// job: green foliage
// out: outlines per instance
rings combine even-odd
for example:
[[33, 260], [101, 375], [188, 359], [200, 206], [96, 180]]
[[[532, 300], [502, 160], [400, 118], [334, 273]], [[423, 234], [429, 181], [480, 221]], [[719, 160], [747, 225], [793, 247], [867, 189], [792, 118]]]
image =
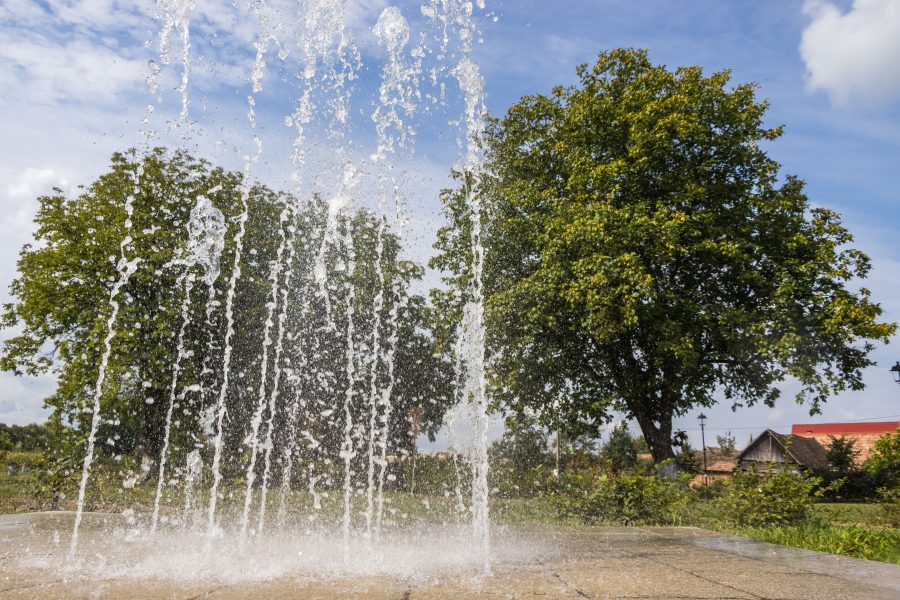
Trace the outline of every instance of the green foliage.
[[601, 450], [601, 457], [607, 461], [612, 472], [616, 474], [628, 471], [634, 469], [637, 464], [637, 452], [634, 441], [628, 430], [627, 424], [623, 421], [613, 428], [610, 432], [609, 439], [604, 445]]
[[680, 523], [691, 495], [688, 486], [689, 476], [682, 474], [675, 478], [662, 478], [655, 474], [651, 475], [623, 474], [615, 476], [602, 475], [598, 477], [588, 472], [565, 473], [558, 485], [558, 491], [554, 497], [557, 509], [563, 518], [575, 518], [587, 523], [600, 523], [630, 525], [671, 525]]
[[844, 476], [852, 471], [856, 469], [856, 462], [861, 452], [855, 446], [856, 438], [849, 438], [842, 435], [838, 437], [830, 436], [830, 444], [827, 451], [827, 455], [828, 461], [832, 469], [840, 476]]
[[[390, 453], [411, 449], [408, 416], [414, 407], [420, 413], [420, 433], [435, 436], [451, 396], [453, 370], [449, 358], [435, 352], [431, 323], [434, 317], [424, 298], [409, 293], [409, 285], [424, 273], [420, 266], [401, 259], [399, 242], [380, 218], [362, 209], [333, 216], [334, 235], [347, 242], [322, 244], [328, 212], [322, 198], [296, 199], [181, 152], [155, 149], [140, 157], [131, 152], [114, 154], [108, 171], [72, 198], [57, 190], [38, 199], [35, 240], [22, 249], [1, 325], [12, 333], [3, 343], [0, 368], [19, 374], [57, 373], [58, 388], [45, 402], [53, 411], [48, 424], [56, 433], [46, 480], [38, 483], [49, 492], [64, 487], [59, 481], [83, 455], [94, 389], [111, 311], [110, 294], [116, 280], [126, 231], [131, 239], [124, 258], [139, 260], [136, 270], [121, 290], [111, 355], [101, 396], [102, 424], [98, 432], [97, 459], [159, 458], [177, 348], [182, 326], [184, 343], [173, 414], [170, 465], [183, 465], [187, 450], [199, 445], [208, 464], [210, 420], [204, 418], [224, 381], [221, 364], [226, 323], [225, 307], [232, 274], [240, 273], [234, 292], [231, 373], [225, 399], [229, 427], [225, 430], [223, 472], [227, 479], [242, 476], [246, 468], [245, 442], [261, 383], [260, 355], [266, 334], [267, 312], [273, 303], [271, 280], [278, 264], [293, 275], [287, 299], [280, 399], [295, 394], [309, 400], [298, 427], [317, 437], [316, 451], [303, 447], [304, 461], [320, 463], [326, 455], [336, 456], [343, 436], [341, 412], [327, 422], [319, 416], [341, 401], [349, 384], [356, 386], [350, 411], [355, 423], [368, 422], [372, 387], [385, 390], [389, 377], [394, 382], [388, 444]], [[202, 267], [185, 261], [190, 215], [200, 198], [207, 198], [223, 215], [226, 228], [218, 278], [209, 282]], [[370, 347], [377, 321], [382, 348], [397, 340], [392, 372], [384, 360], [362, 363], [351, 383], [344, 368], [348, 315], [353, 312], [355, 349]], [[332, 311], [326, 305], [312, 267], [322, 257]], [[294, 240], [293, 263], [282, 265], [277, 260], [282, 238]], [[237, 237], [245, 208], [243, 251], [237, 261]], [[123, 199], [134, 200], [129, 230]], [[354, 470], [365, 472], [363, 452], [357, 454]], [[283, 442], [284, 421], [278, 421], [276, 439]], [[294, 374], [290, 365], [304, 365]]]
[[885, 523], [894, 528], [900, 528], [900, 486], [896, 486], [892, 488], [882, 488], [878, 490], [879, 507], [881, 511]]
[[22, 426], [16, 425], [7, 425], [0, 422], [0, 450], [12, 450], [31, 451], [40, 450], [46, 448], [50, 439], [50, 433], [46, 426], [39, 424], [30, 424]]
[[489, 459], [491, 467], [489, 474], [489, 485], [493, 494], [502, 497], [522, 497], [536, 495], [545, 489], [553, 467], [554, 459], [549, 450], [549, 444], [545, 431], [524, 420], [509, 419], [503, 436], [494, 442], [489, 449]]
[[900, 530], [867, 527], [855, 525], [830, 525], [810, 522], [791, 526], [781, 525], [761, 527], [742, 527], [728, 532], [766, 542], [856, 558], [900, 564]]
[[875, 443], [865, 463], [866, 470], [873, 476], [877, 485], [888, 488], [893, 488], [900, 485], [900, 433], [887, 433], [880, 437]]
[[736, 443], [735, 438], [729, 430], [724, 436], [716, 435], [716, 442], [719, 448], [721, 455], [724, 456], [729, 457], [735, 454], [736, 450]]
[[850, 246], [852, 238], [836, 212], [810, 204], [799, 179], [784, 175], [765, 151], [782, 132], [763, 123], [768, 104], [757, 99], [755, 84], [733, 84], [727, 71], [706, 75], [698, 66], [669, 69], [651, 63], [645, 51], [620, 49], [602, 53], [594, 65], [578, 67], [579, 84], [521, 98], [486, 132], [487, 174], [480, 182], [460, 176], [460, 187], [443, 195], [448, 225], [440, 230], [432, 266], [443, 270], [449, 290], [431, 294], [449, 310], [465, 301], [469, 215], [465, 199], [470, 190], [482, 195], [487, 222], [485, 292], [494, 399], [516, 412], [534, 411], [547, 427], [557, 420], [592, 431], [618, 411], [638, 422], [657, 462], [672, 457], [672, 418], [696, 407], [716, 404], [720, 390], [732, 405], [775, 404], [786, 376], [799, 382], [798, 402], [806, 402], [814, 413], [833, 392], [862, 388], [862, 370], [871, 364], [872, 340], [886, 341], [897, 327], [877, 321], [883, 311], [856, 282], [870, 271], [870, 258]]
[[763, 473], [754, 469], [750, 471], [736, 471], [730, 481], [725, 484], [721, 497], [716, 502], [724, 519], [733, 525], [741, 527], [754, 527], [795, 524], [804, 520], [809, 516], [811, 507], [815, 498], [823, 495], [823, 491], [819, 486], [822, 481], [803, 472], [795, 473], [789, 470], [774, 471]]

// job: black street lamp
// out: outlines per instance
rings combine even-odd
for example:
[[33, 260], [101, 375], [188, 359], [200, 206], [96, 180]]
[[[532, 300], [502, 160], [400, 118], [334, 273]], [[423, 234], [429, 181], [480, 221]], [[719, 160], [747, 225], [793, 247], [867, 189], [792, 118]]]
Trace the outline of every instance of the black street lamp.
[[889, 369], [895, 382], [900, 384], [900, 360], [894, 366]]
[[698, 418], [701, 428], [701, 437], [703, 453], [703, 478], [705, 486], [708, 487], [709, 485], [707, 473], [707, 451], [705, 443], [705, 422], [707, 418], [702, 412]]

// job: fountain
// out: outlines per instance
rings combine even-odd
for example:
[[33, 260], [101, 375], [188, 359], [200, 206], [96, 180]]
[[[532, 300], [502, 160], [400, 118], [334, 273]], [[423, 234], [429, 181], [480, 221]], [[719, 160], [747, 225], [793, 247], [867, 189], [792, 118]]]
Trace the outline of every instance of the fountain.
[[[147, 82], [152, 100], [141, 120], [143, 141], [134, 157], [133, 191], [124, 198], [127, 218], [108, 304], [105, 340], [89, 412], [91, 418], [66, 566], [68, 574], [185, 577], [184, 563], [214, 579], [231, 577], [240, 562], [242, 577], [261, 578], [329, 571], [379, 574], [464, 567], [489, 575], [493, 559], [513, 549], [492, 549], [488, 507], [487, 416], [481, 201], [472, 184], [465, 187], [472, 218], [469, 246], [472, 276], [457, 329], [450, 430], [466, 417], [470, 442], [452, 441], [453, 476], [446, 490], [454, 509], [430, 526], [409, 527], [391, 504], [392, 465], [407, 459], [396, 455], [392, 429], [400, 419], [419, 420], [421, 405], [399, 414], [395, 405], [404, 365], [400, 353], [414, 275], [404, 270], [410, 219], [408, 180], [414, 179], [419, 115], [445, 113], [457, 132], [458, 170], [476, 181], [482, 162], [477, 141], [484, 128], [484, 85], [472, 53], [479, 37], [474, 13], [486, 11], [484, 0], [423, 0], [423, 5], [385, 7], [369, 27], [377, 48], [361, 49], [356, 43], [348, 0], [252, 0], [243, 14], [254, 27], [245, 109], [250, 149], [243, 149], [236, 207], [216, 207], [221, 184], [193, 198], [182, 247], [164, 269], [177, 272], [178, 326], [165, 398], [161, 446], [156, 462], [152, 511], [128, 511], [123, 524], [85, 527], [85, 507], [102, 426], [116, 423], [118, 415], [106, 405], [107, 368], [122, 330], [118, 318], [124, 288], [146, 262], [132, 243], [132, 204], [144, 177], [142, 160], [160, 140], [175, 139], [182, 148], [207, 146], [202, 121], [193, 119], [192, 81], [203, 58], [192, 36], [204, 0], [159, 0], [156, 14], [161, 24]], [[254, 179], [269, 150], [260, 117], [267, 118], [283, 104], [266, 91], [273, 68], [294, 85], [296, 104], [281, 120], [294, 132], [290, 151], [291, 191], [265, 201], [270, 215], [265, 250], [253, 246], [260, 196]], [[257, 346], [251, 351], [240, 333], [247, 289], [264, 298]], [[164, 83], [172, 79], [180, 101], [176, 118], [154, 129], [156, 116], [166, 109]], [[417, 547], [438, 540], [445, 553], [424, 561]], [[364, 80], [377, 70], [378, 82], [368, 95]], [[257, 255], [269, 258], [248, 276], [246, 264], [256, 265]], [[180, 50], [180, 64], [172, 65], [172, 49]], [[367, 125], [357, 117], [368, 103]]]

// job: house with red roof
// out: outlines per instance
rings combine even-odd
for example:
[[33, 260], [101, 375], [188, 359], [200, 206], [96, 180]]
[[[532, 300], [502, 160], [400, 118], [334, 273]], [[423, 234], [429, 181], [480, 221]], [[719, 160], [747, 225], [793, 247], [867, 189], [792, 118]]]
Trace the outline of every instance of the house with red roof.
[[896, 433], [900, 427], [900, 421], [886, 421], [884, 422], [866, 422], [799, 424], [792, 425], [792, 435], [797, 437], [810, 438], [814, 439], [826, 449], [830, 447], [832, 437], [844, 436], [855, 440], [855, 448], [861, 452], [857, 459], [857, 464], [864, 462], [868, 457], [875, 443], [879, 438], [887, 433]]

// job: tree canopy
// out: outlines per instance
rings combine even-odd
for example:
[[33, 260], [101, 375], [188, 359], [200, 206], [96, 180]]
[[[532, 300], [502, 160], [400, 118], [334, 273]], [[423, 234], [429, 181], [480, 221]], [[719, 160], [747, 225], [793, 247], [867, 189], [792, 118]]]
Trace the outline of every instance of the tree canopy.
[[443, 196], [448, 225], [439, 232], [433, 266], [443, 269], [450, 292], [434, 292], [437, 300], [453, 306], [465, 289], [469, 212], [464, 200], [466, 186], [483, 195], [486, 255], [485, 288], [493, 398], [509, 411], [534, 410], [548, 426], [558, 418], [594, 429], [617, 411], [637, 421], [656, 461], [674, 457], [672, 419], [698, 406], [709, 407], [722, 398], [736, 407], [758, 403], [774, 405], [786, 379], [800, 384], [796, 399], [815, 413], [834, 392], [863, 388], [862, 375], [875, 341], [886, 342], [896, 326], [878, 321], [882, 311], [867, 289], [853, 287], [870, 272], [870, 258], [850, 246], [853, 239], [836, 212], [810, 204], [799, 177], [779, 175], [780, 165], [764, 151], [783, 131], [763, 124], [768, 103], [757, 99], [755, 84], [732, 85], [729, 71], [705, 75], [700, 67], [668, 68], [651, 63], [645, 51], [620, 49], [601, 53], [595, 65], [578, 67], [579, 84], [521, 98], [485, 133], [486, 172], [479, 181], [469, 175]]
[[[206, 444], [211, 431], [210, 409], [222, 378], [225, 295], [232, 272], [243, 193], [247, 194], [248, 212], [234, 303], [235, 335], [226, 403], [228, 412], [226, 473], [242, 473], [249, 425], [258, 400], [262, 372], [271, 387], [275, 376], [275, 350], [268, 352], [269, 369], [262, 370], [262, 348], [267, 335], [271, 346], [279, 324], [268, 315], [273, 304], [286, 309], [277, 441], [283, 443], [293, 399], [300, 398], [293, 429], [307, 436], [299, 447], [311, 461], [337, 456], [343, 433], [342, 411], [334, 410], [348, 385], [353, 385], [354, 440], [358, 447], [366, 443], [372, 377], [380, 391], [392, 376], [389, 453], [411, 447], [407, 419], [412, 406], [420, 407], [422, 432], [434, 437], [450, 398], [451, 367], [433, 350], [425, 298], [408, 293], [409, 284], [422, 275], [422, 267], [401, 259], [399, 242], [379, 216], [360, 209], [339, 214], [335, 226], [353, 245], [322, 244], [328, 210], [320, 198], [299, 200], [256, 183], [244, 188], [243, 177], [181, 152], [157, 149], [144, 156], [115, 153], [109, 170], [71, 199], [60, 190], [39, 199], [35, 243], [23, 247], [2, 324], [14, 332], [4, 343], [0, 367], [18, 374], [56, 373], [59, 387], [45, 402], [53, 410], [50, 425], [84, 436], [89, 427], [89, 407], [110, 312], [109, 293], [116, 280], [120, 245], [126, 234], [131, 236], [128, 253], [141, 261], [120, 294], [121, 306], [101, 406], [103, 420], [98, 437], [101, 454], [159, 457], [180, 332], [184, 326], [175, 413], [172, 425], [173, 444], [181, 454]], [[198, 265], [186, 260], [192, 211], [203, 201], [220, 213], [225, 228], [217, 270], [209, 279]], [[349, 382], [346, 373], [347, 302], [353, 307], [354, 378]], [[373, 359], [372, 332], [376, 319], [381, 323], [382, 353]], [[392, 336], [397, 338], [393, 372], [389, 374], [385, 353]], [[283, 295], [273, 296], [272, 276], [281, 261]], [[132, 226], [126, 233], [124, 197], [133, 195]], [[314, 265], [320, 255], [325, 267], [325, 283], [316, 280]], [[278, 251], [283, 239], [293, 240], [294, 254]], [[382, 303], [375, 303], [383, 278]], [[327, 292], [331, 310], [321, 298]]]

